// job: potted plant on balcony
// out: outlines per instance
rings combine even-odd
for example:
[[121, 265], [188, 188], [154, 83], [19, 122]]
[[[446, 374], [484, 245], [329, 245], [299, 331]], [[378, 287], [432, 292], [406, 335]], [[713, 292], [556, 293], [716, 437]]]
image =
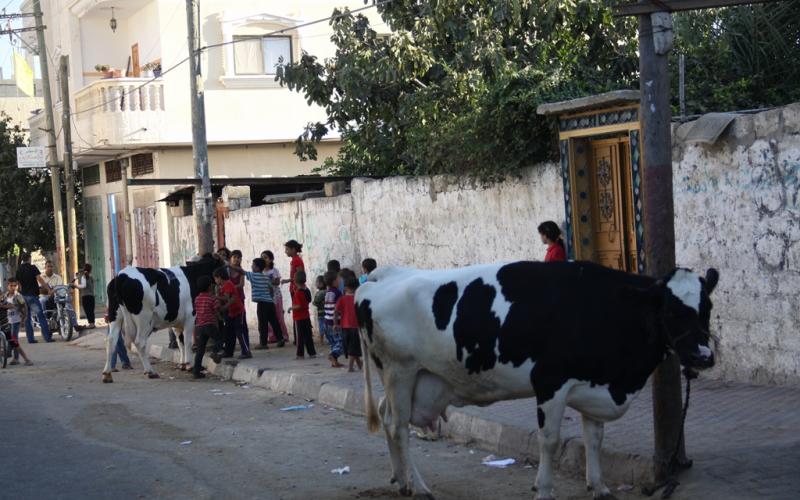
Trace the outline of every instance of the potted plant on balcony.
[[102, 73], [103, 78], [110, 78], [112, 77], [112, 73], [110, 70], [110, 66], [106, 64], [97, 64], [94, 68], [96, 72], [101, 73]]
[[154, 62], [153, 65], [152, 72], [153, 70], [154, 77], [158, 78], [161, 77], [162, 73], [162, 67], [160, 62]]

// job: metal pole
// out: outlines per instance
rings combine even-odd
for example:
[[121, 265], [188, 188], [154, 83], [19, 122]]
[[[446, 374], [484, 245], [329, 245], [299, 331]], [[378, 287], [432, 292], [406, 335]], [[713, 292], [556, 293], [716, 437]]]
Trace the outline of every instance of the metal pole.
[[[662, 277], [673, 271], [675, 266], [675, 244], [671, 144], [671, 119], [668, 65], [669, 44], [664, 45], [664, 38], [659, 39], [660, 49], [656, 50], [655, 41], [658, 37], [671, 36], [671, 32], [666, 34], [663, 25], [656, 27], [655, 33], [651, 15], [639, 15], [639, 33], [641, 112], [643, 132], [643, 167], [645, 234], [645, 264], [648, 275]], [[682, 404], [680, 365], [676, 356], [670, 355], [655, 371], [653, 379], [653, 400], [655, 445], [654, 460], [656, 482], [664, 480], [670, 474], [670, 458], [681, 435], [680, 429]]]
[[67, 277], [67, 272], [64, 237], [60, 173], [58, 168], [55, 123], [49, 75], [48, 56], [42, 19], [43, 16], [39, 0], [33, 0], [33, 6], [37, 37], [43, 93], [48, 139], [48, 162], [50, 166], [55, 229], [55, 235], [56, 253], [58, 261], [58, 269], [62, 276]]
[[199, 71], [199, 64], [200, 52], [197, 46], [194, 5], [194, 0], [186, 0], [187, 31], [189, 54], [192, 118], [193, 154], [195, 176], [203, 181], [200, 188], [194, 190], [194, 213], [197, 226], [198, 244], [198, 253], [202, 254], [213, 251], [213, 237], [212, 224], [213, 202], [210, 182], [208, 160], [208, 149], [206, 131], [204, 104], [204, 93], [202, 77]]
[[[76, 222], [73, 162], [73, 153], [71, 135], [71, 108], [69, 90], [69, 55], [62, 55], [60, 59], [60, 75], [62, 110], [62, 126], [64, 138], [64, 172], [66, 188], [66, 200], [69, 249], [69, 276], [64, 275], [66, 284], [78, 274], [78, 243]], [[76, 312], [79, 307], [79, 291], [73, 290], [73, 307]]]
[[125, 261], [123, 267], [133, 265], [133, 251], [132, 247], [133, 237], [133, 233], [130, 215], [130, 206], [128, 184], [128, 166], [130, 159], [120, 161], [122, 194], [123, 226], [125, 227], [117, 229], [124, 232], [125, 238]]
[[685, 102], [685, 55], [680, 53], [679, 60], [679, 96], [680, 118], [682, 123], [685, 119], [686, 115]]

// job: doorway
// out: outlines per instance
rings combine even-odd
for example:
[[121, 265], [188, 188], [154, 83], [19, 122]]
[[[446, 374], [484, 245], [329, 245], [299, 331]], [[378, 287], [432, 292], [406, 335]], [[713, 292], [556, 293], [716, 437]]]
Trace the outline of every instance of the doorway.
[[593, 253], [593, 260], [607, 267], [628, 272], [638, 272], [633, 180], [630, 162], [630, 142], [628, 134], [614, 137], [590, 140], [588, 149], [589, 183], [589, 198], [591, 218], [591, 234]]

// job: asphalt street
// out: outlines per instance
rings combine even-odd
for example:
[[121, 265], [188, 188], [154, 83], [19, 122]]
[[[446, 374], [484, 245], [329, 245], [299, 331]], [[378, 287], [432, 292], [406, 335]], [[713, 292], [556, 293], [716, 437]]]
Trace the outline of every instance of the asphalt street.
[[[0, 393], [3, 403], [0, 418], [4, 432], [0, 455], [0, 466], [5, 474], [0, 499], [207, 498], [311, 499], [400, 498], [394, 486], [388, 484], [390, 471], [384, 435], [368, 435], [364, 419], [288, 395], [213, 379], [195, 380], [164, 362], [156, 365], [163, 378], [148, 381], [138, 369], [115, 374], [115, 384], [100, 383], [103, 353], [58, 343], [26, 346], [36, 366], [11, 366], [0, 371]], [[490, 468], [480, 463], [489, 452], [445, 442], [412, 440], [414, 458], [437, 499], [531, 498], [535, 469], [519, 463], [505, 469]], [[590, 499], [581, 480], [557, 477], [557, 493], [561, 499]], [[338, 475], [330, 471], [349, 465], [350, 474]], [[280, 411], [295, 405], [311, 406], [297, 411]], [[615, 492], [619, 498], [639, 498], [631, 493]]]

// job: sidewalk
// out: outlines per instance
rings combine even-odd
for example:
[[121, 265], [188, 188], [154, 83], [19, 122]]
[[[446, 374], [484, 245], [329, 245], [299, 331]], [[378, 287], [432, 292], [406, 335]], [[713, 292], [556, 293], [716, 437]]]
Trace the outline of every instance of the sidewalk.
[[[693, 383], [686, 428], [687, 451], [695, 466], [681, 476], [681, 485], [673, 498], [746, 498], [750, 497], [795, 498], [800, 494], [800, 416], [800, 388], [751, 386], [701, 379]], [[328, 367], [325, 345], [320, 348], [321, 356], [314, 360], [295, 361], [293, 346], [254, 352], [254, 359], [241, 361], [225, 360], [218, 366], [206, 356], [204, 363], [211, 373], [221, 377], [294, 395], [360, 415], [364, 413], [363, 374]], [[447, 423], [441, 422], [441, 434], [446, 438], [488, 450], [499, 455], [538, 462], [535, 401], [529, 399], [497, 403], [489, 407], [449, 408]], [[633, 403], [624, 417], [607, 425], [603, 447], [603, 467], [609, 485], [633, 484], [642, 485], [651, 477], [653, 440], [651, 391], [648, 386]], [[562, 450], [558, 458], [561, 470], [583, 474], [583, 449], [579, 414], [568, 409], [562, 427]], [[167, 333], [163, 331], [153, 334], [150, 356], [166, 361], [177, 361], [178, 350], [167, 349]], [[103, 330], [83, 336], [72, 344], [90, 348], [100, 348], [105, 334]], [[377, 395], [383, 391], [380, 382], [373, 383]]]

